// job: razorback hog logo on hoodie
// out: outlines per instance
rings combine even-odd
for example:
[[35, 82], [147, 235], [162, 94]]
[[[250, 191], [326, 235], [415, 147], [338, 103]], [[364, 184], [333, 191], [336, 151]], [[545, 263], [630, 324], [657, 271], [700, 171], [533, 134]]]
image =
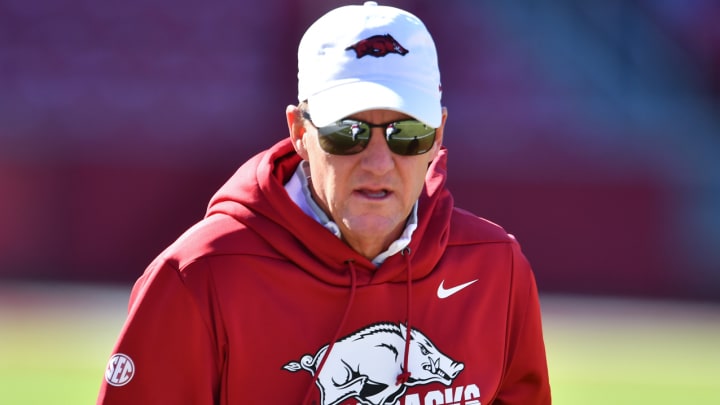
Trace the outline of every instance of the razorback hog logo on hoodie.
[[[336, 405], [347, 399], [353, 398], [365, 405], [395, 405], [409, 386], [425, 385], [436, 381], [449, 387], [465, 366], [443, 354], [424, 334], [415, 329], [411, 329], [409, 364], [410, 377], [405, 383], [398, 383], [397, 377], [402, 372], [406, 331], [406, 326], [402, 324], [386, 323], [377, 323], [359, 330], [337, 341], [328, 355], [328, 345], [322, 346], [315, 355], [306, 354], [298, 361], [291, 361], [282, 368], [292, 372], [304, 370], [314, 376], [319, 372], [316, 382], [321, 394], [321, 405]], [[326, 355], [327, 357], [320, 371], [318, 368]]]
[[359, 59], [367, 55], [375, 57], [383, 57], [390, 53], [395, 53], [403, 56], [409, 52], [389, 34], [383, 35], [375, 35], [359, 41], [355, 44], [350, 46], [345, 49], [346, 51], [351, 50], [355, 50], [356, 58]]

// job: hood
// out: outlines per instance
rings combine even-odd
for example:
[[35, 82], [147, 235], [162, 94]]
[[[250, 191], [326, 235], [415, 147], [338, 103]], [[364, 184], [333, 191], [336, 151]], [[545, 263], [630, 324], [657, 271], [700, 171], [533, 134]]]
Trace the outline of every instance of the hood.
[[410, 263], [399, 254], [389, 257], [381, 266], [377, 267], [303, 212], [289, 197], [283, 186], [290, 179], [301, 159], [295, 152], [288, 137], [248, 160], [218, 191], [210, 201], [206, 216], [221, 214], [229, 215], [264, 239], [276, 250], [277, 256], [295, 263], [302, 269], [327, 283], [335, 285], [348, 285], [347, 262], [352, 260], [357, 271], [357, 281], [358, 285], [388, 282], [405, 282], [408, 276], [406, 272], [409, 265], [412, 270], [411, 279], [418, 279], [427, 275], [439, 260], [448, 241], [450, 217], [453, 209], [453, 199], [445, 187], [446, 175], [446, 157], [447, 151], [443, 148], [428, 170], [418, 206], [418, 226], [408, 247], [410, 251]]

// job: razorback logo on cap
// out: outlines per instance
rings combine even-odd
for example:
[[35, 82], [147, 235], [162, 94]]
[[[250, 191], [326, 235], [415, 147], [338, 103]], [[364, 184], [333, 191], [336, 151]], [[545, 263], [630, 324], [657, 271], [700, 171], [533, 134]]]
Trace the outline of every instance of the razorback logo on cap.
[[362, 40], [346, 48], [345, 51], [354, 50], [358, 59], [368, 55], [375, 57], [383, 57], [390, 53], [395, 53], [403, 56], [409, 52], [389, 34], [383, 35], [375, 35]]

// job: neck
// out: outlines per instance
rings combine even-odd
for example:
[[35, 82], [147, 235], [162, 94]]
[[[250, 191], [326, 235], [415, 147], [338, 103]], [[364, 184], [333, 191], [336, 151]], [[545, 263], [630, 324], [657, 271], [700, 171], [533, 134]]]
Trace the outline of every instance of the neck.
[[405, 223], [401, 223], [398, 227], [384, 237], [380, 237], [376, 234], [367, 235], [359, 234], [353, 234], [349, 229], [342, 225], [340, 226], [343, 241], [348, 244], [351, 248], [369, 260], [372, 261], [383, 252], [387, 250], [393, 242], [399, 239], [404, 229]]

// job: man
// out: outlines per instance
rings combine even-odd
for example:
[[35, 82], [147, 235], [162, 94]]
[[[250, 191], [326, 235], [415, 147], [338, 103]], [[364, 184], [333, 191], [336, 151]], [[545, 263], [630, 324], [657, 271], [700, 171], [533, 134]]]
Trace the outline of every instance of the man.
[[286, 108], [290, 137], [246, 162], [211, 200], [206, 217], [189, 230], [155, 260], [133, 287], [128, 317], [107, 367], [98, 402], [104, 404], [439, 404], [550, 404], [550, 394], [537, 292], [533, 274], [516, 241], [500, 227], [453, 206], [453, 198], [445, 187], [447, 151], [442, 147], [447, 110], [441, 107], [441, 88], [435, 45], [421, 21], [404, 11], [367, 2], [361, 6], [345, 6], [329, 12], [308, 29], [299, 46], [299, 105]]

